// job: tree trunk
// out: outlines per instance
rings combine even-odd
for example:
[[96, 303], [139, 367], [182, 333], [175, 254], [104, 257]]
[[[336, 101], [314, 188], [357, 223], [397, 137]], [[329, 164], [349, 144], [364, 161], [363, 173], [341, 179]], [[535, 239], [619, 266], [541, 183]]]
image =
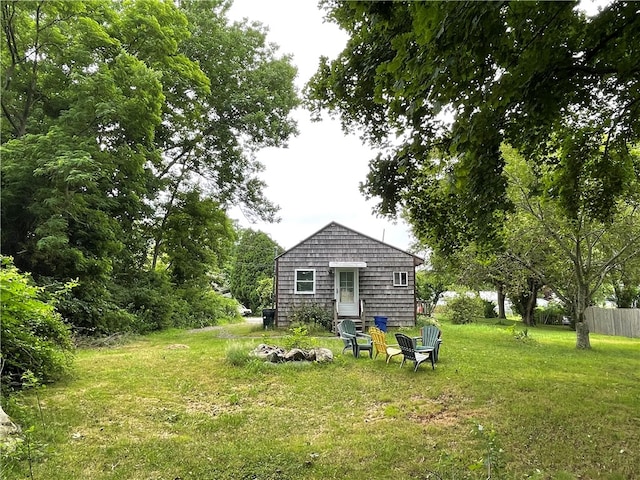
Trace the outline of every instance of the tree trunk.
[[504, 287], [502, 284], [498, 284], [497, 287], [497, 294], [498, 318], [503, 319], [507, 318], [506, 317], [505, 310], [505, 300]]
[[581, 349], [590, 349], [589, 328], [585, 321], [584, 313], [587, 307], [588, 289], [586, 285], [582, 284], [578, 284], [578, 289], [575, 301], [574, 309], [574, 313], [576, 332], [576, 348]]
[[591, 349], [590, 342], [589, 332], [588, 325], [584, 321], [576, 322], [576, 348], [581, 349]]
[[523, 311], [522, 318], [523, 316], [523, 323], [528, 326], [535, 326], [535, 320], [534, 313], [537, 302], [537, 295], [539, 287], [537, 280], [533, 278], [527, 279], [528, 291], [521, 296], [521, 303]]

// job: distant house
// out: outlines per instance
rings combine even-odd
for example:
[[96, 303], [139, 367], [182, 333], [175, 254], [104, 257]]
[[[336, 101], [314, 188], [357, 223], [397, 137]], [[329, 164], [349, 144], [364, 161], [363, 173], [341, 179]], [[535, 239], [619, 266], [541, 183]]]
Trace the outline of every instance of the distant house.
[[352, 318], [361, 330], [373, 324], [375, 316], [385, 316], [389, 327], [414, 326], [416, 320], [415, 267], [424, 263], [422, 258], [333, 222], [320, 230], [276, 258], [276, 326], [287, 327], [291, 322], [292, 313], [303, 304], [314, 304], [332, 311], [334, 325], [343, 318]]

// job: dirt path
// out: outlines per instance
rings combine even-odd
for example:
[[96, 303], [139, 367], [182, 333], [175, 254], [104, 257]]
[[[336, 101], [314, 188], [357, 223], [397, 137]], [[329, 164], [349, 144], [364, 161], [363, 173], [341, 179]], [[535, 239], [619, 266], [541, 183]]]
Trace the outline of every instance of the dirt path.
[[[193, 329], [189, 330], [189, 333], [194, 333], [208, 331], [219, 330], [223, 329], [226, 325], [216, 325], [214, 326], [209, 326], [201, 328]], [[262, 325], [262, 317], [244, 317], [245, 321], [250, 324]]]

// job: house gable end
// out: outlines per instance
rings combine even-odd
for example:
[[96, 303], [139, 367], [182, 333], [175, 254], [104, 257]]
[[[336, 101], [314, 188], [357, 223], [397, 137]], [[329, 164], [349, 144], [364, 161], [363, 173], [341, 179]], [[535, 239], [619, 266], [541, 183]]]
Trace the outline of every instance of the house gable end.
[[[366, 303], [366, 318], [370, 323], [375, 315], [389, 316], [389, 326], [411, 326], [415, 324], [415, 266], [424, 262], [419, 257], [336, 223], [332, 222], [305, 239], [276, 258], [276, 288], [278, 325], [285, 326], [291, 322], [292, 315], [298, 307], [309, 303], [333, 310], [335, 305], [338, 272], [347, 269], [354, 269], [358, 280], [359, 298]], [[296, 286], [296, 271], [313, 271], [313, 295], [301, 295]]]
[[361, 233], [335, 222], [332, 222], [327, 225], [300, 242], [286, 251], [277, 256], [276, 260], [281, 257], [288, 255], [292, 251], [309, 242], [316, 243], [318, 242], [317, 237], [327, 231], [331, 234], [338, 234], [341, 230], [345, 231], [343, 233], [349, 232], [354, 235], [358, 236], [384, 246], [411, 257], [414, 259], [414, 266], [418, 266], [424, 264], [424, 259], [382, 241]]

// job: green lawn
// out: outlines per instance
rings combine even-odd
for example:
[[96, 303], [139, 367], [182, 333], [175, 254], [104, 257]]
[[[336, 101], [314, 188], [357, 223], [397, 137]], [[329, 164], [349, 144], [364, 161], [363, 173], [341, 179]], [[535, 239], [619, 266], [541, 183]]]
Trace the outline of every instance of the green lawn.
[[444, 341], [435, 371], [423, 363], [415, 374], [408, 365], [401, 370], [396, 356], [388, 366], [382, 357], [372, 360], [341, 354], [342, 344], [334, 337], [317, 338], [318, 345], [331, 348], [336, 356], [333, 364], [264, 364], [258, 361], [230, 362], [231, 352], [248, 351], [259, 343], [279, 343], [273, 332], [263, 337], [261, 330], [242, 325], [195, 333], [173, 331], [152, 335], [118, 347], [78, 351], [74, 379], [42, 389], [38, 395], [43, 413], [40, 417], [35, 394], [15, 399], [6, 407], [15, 418], [34, 425], [27, 446], [3, 460], [3, 478], [64, 479], [396, 479], [531, 478], [544, 479], [627, 479], [640, 478], [640, 340], [591, 334], [592, 351], [575, 350], [575, 333], [561, 328], [530, 328], [528, 342], [516, 340], [506, 327], [484, 324], [453, 325], [442, 323]]

